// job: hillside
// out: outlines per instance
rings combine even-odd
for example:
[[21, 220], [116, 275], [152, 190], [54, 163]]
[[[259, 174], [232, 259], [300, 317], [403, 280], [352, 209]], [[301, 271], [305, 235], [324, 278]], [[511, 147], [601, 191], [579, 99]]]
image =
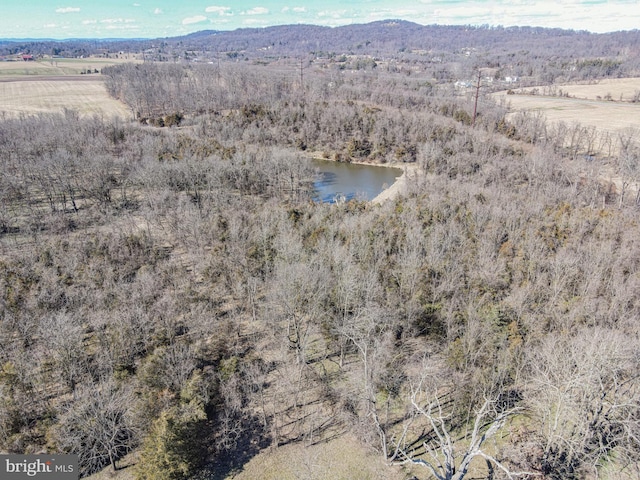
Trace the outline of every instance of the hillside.
[[[638, 230], [640, 137], [630, 128], [623, 135], [574, 124], [569, 130], [530, 112], [513, 112], [486, 93], [504, 80], [507, 64], [487, 64], [490, 58], [509, 58], [530, 83], [545, 75], [606, 78], [635, 69], [634, 44], [619, 44], [613, 56], [594, 58], [637, 31], [606, 36], [522, 28], [519, 36], [565, 37], [565, 60], [497, 49], [490, 56], [452, 44], [442, 62], [413, 48], [428, 48], [414, 37], [435, 27], [384, 23], [330, 30], [341, 45], [363, 40], [363, 48], [397, 51], [388, 61], [367, 54], [265, 59], [227, 55], [222, 62], [190, 61], [121, 63], [101, 69], [105, 88], [134, 118], [81, 115], [73, 110], [0, 118], [0, 449], [9, 452], [63, 452], [79, 454], [82, 477], [118, 469], [120, 478], [151, 479], [224, 478], [357, 478], [356, 467], [369, 478], [486, 478], [603, 479], [636, 478], [640, 467], [639, 379], [640, 247]], [[411, 171], [397, 195], [380, 202], [351, 201], [326, 204], [312, 202], [315, 173], [308, 160], [313, 155], [337, 161], [408, 165]], [[208, 48], [246, 44], [247, 51], [277, 32], [291, 53], [306, 26], [237, 32], [215, 45], [219, 32], [209, 32], [155, 46], [169, 56], [174, 42], [200, 42]], [[485, 48], [503, 44], [509, 30], [441, 28], [463, 38], [485, 38]], [[481, 89], [455, 87], [454, 80], [468, 76], [482, 80]], [[623, 179], [622, 190], [602, 179], [605, 166]], [[581, 61], [569, 57], [589, 38], [594, 40]], [[370, 31], [380, 37], [366, 45]]]

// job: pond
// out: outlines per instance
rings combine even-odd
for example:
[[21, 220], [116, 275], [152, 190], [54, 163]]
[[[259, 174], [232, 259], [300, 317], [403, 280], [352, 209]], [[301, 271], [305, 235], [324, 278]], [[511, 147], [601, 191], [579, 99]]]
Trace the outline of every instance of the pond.
[[314, 186], [316, 191], [314, 200], [325, 203], [335, 203], [337, 199], [349, 200], [354, 198], [364, 200], [371, 200], [395, 182], [396, 178], [402, 174], [402, 170], [398, 168], [390, 168], [381, 166], [346, 163], [315, 159], [311, 163], [318, 173]]

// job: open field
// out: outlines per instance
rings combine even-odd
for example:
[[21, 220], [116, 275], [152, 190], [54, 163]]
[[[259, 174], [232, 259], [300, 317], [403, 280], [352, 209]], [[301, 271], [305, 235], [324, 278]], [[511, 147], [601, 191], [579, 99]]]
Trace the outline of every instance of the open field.
[[620, 79], [605, 79], [587, 84], [566, 85], [559, 87], [571, 97], [578, 99], [584, 99], [597, 100], [609, 98], [613, 101], [618, 101], [629, 102], [634, 99], [640, 90], [640, 78], [622, 78]]
[[[504, 91], [493, 94], [494, 98], [505, 101], [510, 107], [512, 112], [523, 111], [539, 111], [545, 114], [548, 121], [553, 122], [563, 121], [568, 124], [579, 123], [585, 126], [594, 126], [601, 131], [606, 131], [614, 134], [629, 127], [640, 128], [640, 103], [629, 103], [640, 88], [640, 78], [621, 79], [603, 80], [597, 83], [553, 86], [557, 95], [561, 91], [569, 96], [555, 96], [531, 95], [523, 92], [531, 92], [534, 87], [516, 90], [514, 95], [509, 95]], [[540, 93], [544, 93], [544, 87], [537, 87]], [[610, 101], [604, 99], [611, 97]]]
[[110, 97], [99, 74], [81, 75], [81, 72], [99, 70], [107, 66], [127, 62], [139, 62], [132, 55], [130, 59], [89, 58], [79, 59], [54, 58], [29, 62], [19, 61], [0, 62], [0, 114], [12, 117], [42, 113], [62, 112], [65, 108], [77, 111], [82, 115], [101, 115], [112, 117], [130, 118], [131, 114], [126, 106]]
[[21, 61], [8, 61], [0, 62], [0, 80], [6, 77], [24, 76], [53, 75], [78, 75], [88, 70], [99, 70], [104, 67], [121, 63], [130, 62], [141, 62], [132, 55], [128, 58], [120, 58], [116, 59], [96, 57], [84, 58], [47, 58], [29, 62]]
[[122, 103], [110, 97], [107, 92], [102, 78], [98, 75], [92, 76], [79, 76], [51, 77], [44, 76], [31, 79], [20, 78], [13, 81], [0, 81], [0, 112], [10, 117], [42, 113], [62, 112], [65, 108], [77, 111], [82, 115], [103, 115], [107, 117], [131, 118], [131, 114], [127, 107]]

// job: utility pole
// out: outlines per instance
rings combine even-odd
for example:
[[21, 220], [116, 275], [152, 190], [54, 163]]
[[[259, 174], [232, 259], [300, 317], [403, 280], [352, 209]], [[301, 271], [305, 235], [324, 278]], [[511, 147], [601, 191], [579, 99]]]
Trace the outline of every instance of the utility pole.
[[304, 68], [303, 63], [304, 59], [301, 59], [300, 62], [300, 81], [301, 91], [304, 91]]
[[481, 86], [481, 72], [482, 71], [478, 70], [478, 75], [476, 89], [474, 107], [472, 123], [472, 126], [475, 126], [475, 124], [477, 116], [477, 107], [479, 95], [479, 93]]

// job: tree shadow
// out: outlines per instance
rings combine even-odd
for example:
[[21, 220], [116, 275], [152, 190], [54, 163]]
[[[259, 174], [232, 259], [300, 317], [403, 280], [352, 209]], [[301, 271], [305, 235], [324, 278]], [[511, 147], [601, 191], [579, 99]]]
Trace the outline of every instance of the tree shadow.
[[206, 463], [202, 469], [191, 478], [195, 480], [223, 480], [233, 474], [239, 473], [250, 460], [262, 450], [268, 447], [271, 443], [271, 439], [264, 432], [264, 427], [258, 416], [253, 416], [243, 421], [242, 433], [237, 438], [234, 444], [233, 448], [220, 450], [215, 455], [214, 459]]
[[[235, 439], [232, 448], [218, 448], [213, 457], [191, 478], [195, 480], [223, 480], [241, 472], [246, 464], [259, 453], [268, 448], [274, 446], [273, 440], [264, 425], [261, 417], [254, 415], [243, 420], [241, 432]], [[336, 416], [332, 415], [319, 425], [314, 427], [311, 437], [308, 432], [301, 432], [297, 435], [282, 437], [278, 443], [279, 447], [296, 443], [303, 443], [307, 445], [314, 445], [328, 442], [345, 434], [348, 430]], [[207, 441], [219, 442], [219, 438], [214, 432]], [[294, 424], [301, 420], [299, 418], [290, 423]]]

